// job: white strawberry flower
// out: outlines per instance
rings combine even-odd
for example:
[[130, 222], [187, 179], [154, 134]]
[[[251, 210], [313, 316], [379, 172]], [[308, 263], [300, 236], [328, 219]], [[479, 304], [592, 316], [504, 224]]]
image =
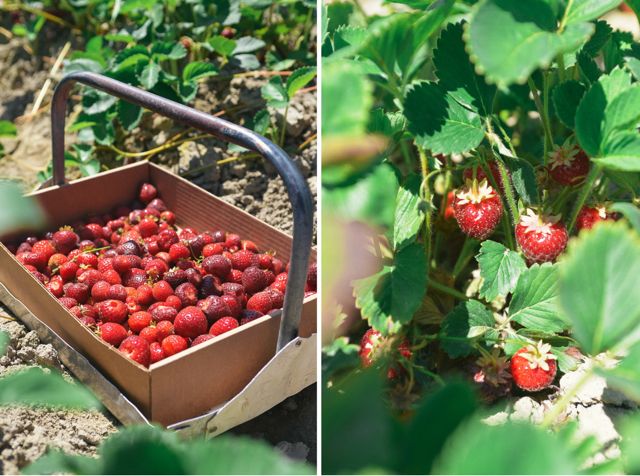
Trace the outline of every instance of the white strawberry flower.
[[473, 181], [467, 178], [464, 188], [459, 191], [455, 196], [459, 200], [458, 205], [473, 204], [479, 204], [485, 200], [496, 196], [494, 189], [488, 184], [487, 179], [483, 179], [475, 188], [473, 185]]
[[599, 217], [604, 220], [607, 219], [607, 214], [606, 207], [604, 206], [598, 206], [596, 207], [595, 207], [598, 212]]
[[554, 145], [552, 150], [549, 154], [549, 162], [552, 170], [561, 166], [569, 166], [572, 162], [580, 150], [572, 144], [563, 144], [562, 146]]
[[552, 226], [560, 221], [562, 215], [554, 215], [538, 214], [532, 209], [527, 209], [525, 214], [521, 215], [520, 224], [526, 228], [525, 231], [527, 233], [534, 232], [546, 234], [552, 234]]
[[557, 358], [554, 354], [550, 352], [551, 348], [551, 344], [544, 343], [540, 340], [536, 345], [530, 344], [525, 347], [526, 351], [520, 354], [518, 354], [529, 362], [529, 366], [532, 370], [539, 368], [545, 371], [549, 371], [550, 368], [547, 360], [557, 360]]

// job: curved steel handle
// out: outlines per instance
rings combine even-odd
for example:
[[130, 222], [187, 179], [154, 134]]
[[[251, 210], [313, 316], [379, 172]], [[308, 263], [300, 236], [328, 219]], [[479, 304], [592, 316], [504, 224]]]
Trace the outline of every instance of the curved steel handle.
[[277, 346], [278, 351], [296, 336], [301, 315], [308, 264], [312, 242], [314, 205], [308, 185], [295, 165], [281, 148], [262, 136], [248, 129], [110, 78], [90, 72], [79, 72], [66, 75], [56, 87], [51, 104], [52, 134], [53, 183], [62, 186], [65, 182], [64, 157], [64, 138], [66, 107], [70, 92], [75, 83], [82, 83], [137, 105], [214, 136], [221, 140], [236, 144], [258, 153], [272, 163], [284, 181], [293, 210], [293, 236], [288, 283], [285, 296]]

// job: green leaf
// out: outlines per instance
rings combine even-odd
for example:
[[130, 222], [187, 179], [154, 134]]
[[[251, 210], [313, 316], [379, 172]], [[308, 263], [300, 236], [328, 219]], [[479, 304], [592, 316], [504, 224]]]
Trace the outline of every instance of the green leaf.
[[597, 19], [605, 13], [615, 8], [620, 4], [622, 0], [581, 0], [577, 1], [569, 2], [565, 14], [565, 21], [567, 25], [574, 23], [577, 23], [589, 21]]
[[594, 355], [620, 344], [625, 338], [636, 339], [640, 337], [632, 335], [640, 324], [640, 295], [637, 291], [637, 277], [640, 272], [640, 242], [637, 236], [622, 223], [614, 224], [606, 222], [600, 224], [588, 233], [581, 234], [578, 239], [570, 243], [566, 258], [561, 269], [559, 285], [562, 309], [572, 324], [574, 336], [585, 352]]
[[108, 110], [113, 105], [116, 103], [117, 99], [116, 97], [101, 91], [93, 90], [91, 89], [84, 92], [82, 99], [83, 112], [89, 115], [93, 115], [102, 113]]
[[304, 68], [299, 68], [293, 71], [291, 75], [287, 79], [286, 87], [289, 98], [291, 98], [301, 89], [311, 82], [316, 75], [316, 67], [302, 67]]
[[491, 311], [486, 308], [483, 304], [475, 300], [470, 300], [458, 304], [444, 319], [441, 330], [441, 345], [450, 357], [455, 358], [467, 356], [473, 351], [472, 340], [489, 332], [492, 333], [495, 325], [495, 320]]
[[66, 454], [60, 450], [50, 449], [42, 456], [21, 470], [21, 474], [33, 475], [50, 474], [82, 474], [87, 475], [100, 473], [100, 463], [93, 457], [81, 455], [72, 455]]
[[525, 159], [505, 157], [505, 162], [508, 164], [511, 175], [512, 182], [515, 189], [523, 203], [527, 205], [536, 205], [538, 202], [538, 192], [537, 181], [534, 167]]
[[603, 156], [592, 160], [605, 168], [610, 170], [632, 172], [636, 172], [640, 171], [640, 135], [635, 131], [622, 131], [612, 134], [611, 136], [603, 146], [602, 155]]
[[123, 100], [119, 100], [117, 104], [117, 109], [118, 119], [125, 130], [130, 131], [134, 129], [138, 124], [142, 116], [142, 108], [134, 104]]
[[[434, 468], [433, 474], [577, 474], [578, 467], [566, 445], [562, 445], [555, 434], [527, 423], [508, 422], [494, 426], [488, 425], [477, 417], [462, 427], [450, 438]], [[499, 447], [501, 455], [510, 455], [510, 457], [497, 457], [496, 451]]]
[[594, 30], [594, 25], [589, 23], [573, 23], [568, 25], [562, 33], [556, 31], [556, 19], [548, 3], [543, 0], [482, 0], [474, 8], [467, 31], [467, 43], [472, 59], [481, 72], [485, 73], [488, 80], [502, 87], [515, 83], [523, 84], [535, 69], [548, 66], [558, 54], [570, 52], [587, 40]]
[[536, 264], [521, 273], [514, 291], [509, 308], [509, 316], [510, 320], [517, 322], [527, 328], [549, 334], [561, 332], [567, 328], [568, 324], [559, 314], [557, 281], [558, 266], [546, 263], [542, 265]]
[[621, 92], [611, 101], [607, 105], [605, 110], [603, 136], [606, 142], [613, 132], [626, 129], [634, 129], [640, 117], [640, 85], [636, 84]]
[[233, 51], [233, 55], [243, 54], [248, 53], [252, 53], [264, 47], [266, 43], [260, 39], [254, 38], [247, 36], [239, 38], [236, 42], [235, 48]]
[[640, 80], [640, 59], [639, 59], [632, 57], [628, 57], [626, 58], [625, 59], [625, 65], [627, 68], [633, 75], [636, 80], [636, 81]]
[[557, 115], [564, 125], [573, 130], [575, 126], [575, 118], [578, 106], [584, 94], [586, 89], [580, 82], [573, 80], [569, 80], [559, 84], [553, 89], [552, 96], [554, 107]]
[[0, 201], [3, 205], [0, 209], [0, 236], [27, 228], [38, 227], [44, 225], [45, 219], [44, 215], [42, 211], [35, 200], [23, 197], [20, 187], [16, 183], [4, 181], [0, 183]]
[[515, 289], [520, 275], [523, 271], [527, 269], [526, 265], [520, 254], [507, 248], [501, 244], [490, 240], [485, 240], [481, 245], [480, 251], [476, 258], [480, 267], [480, 274], [483, 279], [483, 283], [480, 291], [479, 296], [489, 301], [493, 301], [496, 297], [501, 296], [505, 297]]
[[635, 345], [628, 353], [617, 365], [612, 368], [598, 368], [596, 372], [607, 379], [608, 385], [621, 391], [636, 401], [640, 402], [640, 345]]
[[631, 87], [631, 74], [617, 67], [611, 74], [602, 76], [591, 87], [583, 97], [577, 109], [575, 124], [576, 135], [580, 145], [590, 157], [599, 157], [604, 137], [606, 110], [609, 104], [613, 102], [616, 97]]
[[226, 57], [230, 56], [234, 51], [236, 47], [236, 42], [220, 35], [215, 35], [207, 41], [214, 51], [223, 56]]
[[322, 75], [322, 111], [331, 111], [331, 114], [324, 114], [322, 122], [322, 133], [324, 137], [337, 136], [357, 136], [365, 133], [373, 100], [372, 93], [372, 86], [360, 68], [351, 63], [331, 62], [323, 64]]
[[584, 46], [581, 51], [582, 52], [592, 57], [596, 57], [598, 53], [609, 39], [613, 30], [611, 26], [604, 20], [598, 20], [595, 24], [595, 32]]
[[349, 343], [349, 338], [343, 336], [336, 339], [322, 349], [322, 371], [323, 381], [327, 382], [333, 375], [346, 369], [357, 368], [360, 364], [359, 352], [360, 346], [356, 344]]
[[15, 137], [17, 134], [17, 127], [11, 121], [5, 120], [0, 120], [0, 137]]
[[422, 178], [416, 174], [411, 174], [399, 188], [397, 197], [395, 202], [396, 204], [394, 225], [393, 246], [396, 251], [409, 244], [415, 241], [417, 235], [424, 221], [425, 212], [420, 206], [421, 200], [419, 193]]
[[450, 24], [441, 34], [436, 46], [433, 59], [440, 86], [447, 91], [461, 104], [478, 111], [485, 116], [489, 115], [492, 111], [493, 100], [496, 93], [496, 87], [486, 83], [483, 77], [477, 75], [466, 50], [463, 38], [463, 23]]
[[97, 174], [100, 172], [101, 162], [97, 159], [93, 159], [86, 162], [77, 163], [80, 170], [83, 176], [92, 176]]
[[[640, 474], [640, 452], [636, 451], [640, 443], [640, 415], [634, 414], [624, 418], [617, 427], [621, 436], [620, 447], [622, 454], [622, 458], [624, 465], [624, 472], [620, 470], [620, 474]], [[627, 5], [635, 5], [635, 11], [640, 15], [640, 0], [627, 1]]]
[[191, 82], [198, 81], [206, 77], [217, 75], [218, 73], [217, 69], [214, 64], [207, 62], [199, 61], [188, 63], [184, 69], [182, 73], [182, 82]]
[[85, 58], [80, 58], [69, 61], [65, 65], [64, 70], [65, 74], [70, 74], [76, 72], [86, 72], [103, 73], [104, 69], [102, 65], [97, 61]]
[[361, 311], [363, 318], [368, 320], [371, 326], [385, 334], [397, 330], [399, 324], [409, 322], [420, 305], [426, 290], [427, 276], [426, 259], [423, 247], [419, 244], [412, 244], [395, 253], [393, 265], [384, 265], [383, 270], [372, 276], [354, 281], [354, 294], [356, 298], [356, 305]]
[[613, 212], [618, 212], [624, 215], [627, 220], [629, 221], [636, 231], [640, 234], [640, 210], [634, 205], [630, 203], [618, 202], [609, 207], [609, 210]]
[[151, 54], [156, 61], [173, 60], [178, 60], [183, 58], [187, 55], [187, 51], [185, 47], [180, 43], [164, 42], [153, 42], [151, 49]]
[[395, 474], [432, 474], [432, 466], [435, 460], [445, 446], [450, 435], [456, 431], [464, 421], [470, 418], [477, 408], [476, 395], [468, 384], [454, 381], [439, 389], [424, 399], [417, 407], [403, 435], [403, 440], [397, 445], [399, 456], [399, 466]]
[[153, 88], [158, 82], [161, 69], [159, 65], [153, 61], [150, 61], [142, 70], [139, 76], [140, 83], [145, 89], [149, 90]]
[[445, 91], [437, 84], [429, 82], [420, 82], [414, 84], [410, 89], [404, 101], [405, 115], [409, 122], [409, 129], [416, 137], [416, 142], [420, 147], [431, 150], [435, 154], [450, 154], [467, 152], [476, 147], [482, 142], [485, 132], [481, 119], [476, 110], [471, 110], [460, 105], [450, 93]]
[[99, 403], [87, 389], [80, 385], [67, 382], [59, 373], [46, 373], [40, 368], [34, 367], [26, 370], [14, 373], [0, 379], [0, 404], [13, 404], [17, 403], [31, 405], [61, 406], [71, 408], [82, 408], [86, 409], [99, 407]]
[[261, 87], [261, 93], [268, 106], [278, 109], [284, 109], [288, 104], [290, 99], [280, 76], [275, 76]]

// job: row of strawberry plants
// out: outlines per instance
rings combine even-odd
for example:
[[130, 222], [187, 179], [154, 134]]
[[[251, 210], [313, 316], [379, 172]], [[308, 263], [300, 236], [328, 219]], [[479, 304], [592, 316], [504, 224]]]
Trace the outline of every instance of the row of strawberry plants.
[[[370, 466], [401, 472], [519, 472], [577, 471], [584, 462], [566, 442], [573, 427], [561, 428], [560, 422], [577, 388], [560, 395], [542, 425], [558, 430], [557, 435], [510, 425], [490, 430], [475, 423], [488, 410], [476, 408], [475, 399], [503, 406], [505, 397], [529, 393], [539, 399], [554, 395], [552, 385], [564, 373], [586, 367], [581, 385], [595, 374], [606, 376], [610, 385], [639, 399], [640, 376], [637, 372], [640, 320], [635, 276], [640, 269], [639, 220], [640, 163], [638, 45], [629, 33], [616, 30], [598, 17], [622, 3], [617, 1], [562, 2], [493, 0], [448, 2], [406, 2], [411, 11], [380, 17], [340, 4], [326, 7], [322, 33], [323, 71], [323, 119], [323, 207], [327, 211], [324, 243], [364, 241], [370, 253], [333, 250], [325, 258], [323, 310], [333, 322], [333, 340], [326, 338], [323, 365], [325, 381], [325, 463], [334, 470], [353, 471]], [[521, 466], [504, 467], [495, 453], [482, 459], [480, 432], [493, 433], [491, 443], [507, 453], [527, 438], [539, 443], [533, 455], [546, 448], [558, 455], [553, 460], [525, 459]], [[357, 447], [365, 456], [350, 459], [331, 443], [338, 432], [362, 430], [360, 419], [379, 427], [388, 448], [367, 438]], [[366, 395], [380, 395], [375, 417], [349, 407]], [[601, 470], [634, 470], [628, 454]], [[382, 368], [389, 382], [384, 393], [368, 368]], [[407, 445], [429, 451], [404, 459]], [[604, 355], [619, 363], [607, 368]], [[468, 386], [449, 382], [458, 375]], [[442, 442], [451, 435], [449, 448], [443, 451]], [[592, 444], [585, 455], [602, 449]], [[352, 268], [371, 269], [369, 276]], [[464, 447], [469, 439], [479, 447]], [[344, 411], [344, 420], [332, 421]]]

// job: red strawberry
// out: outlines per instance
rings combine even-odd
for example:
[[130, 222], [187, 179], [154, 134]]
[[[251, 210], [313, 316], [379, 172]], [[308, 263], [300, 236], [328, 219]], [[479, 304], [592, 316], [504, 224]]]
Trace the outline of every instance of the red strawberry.
[[98, 265], [98, 258], [94, 253], [83, 252], [77, 255], [76, 262], [82, 267], [95, 269]]
[[55, 247], [58, 252], [64, 254], [68, 254], [77, 247], [79, 239], [78, 235], [75, 233], [71, 227], [63, 227], [58, 231], [53, 234], [52, 240]]
[[179, 298], [181, 302], [183, 307], [191, 306], [195, 306], [198, 300], [198, 290], [192, 283], [187, 282], [178, 286], [175, 290], [175, 295]]
[[67, 256], [64, 255], [59, 253], [56, 253], [49, 258], [47, 265], [51, 270], [55, 270], [59, 269], [61, 265], [67, 262], [68, 260]]
[[259, 268], [254, 266], [250, 266], [244, 270], [242, 277], [242, 284], [247, 292], [247, 293], [252, 294], [260, 291], [264, 289], [267, 285], [267, 279], [263, 271]]
[[205, 245], [203, 249], [203, 255], [205, 258], [210, 256], [217, 255], [221, 255], [224, 250], [224, 245], [220, 243], [211, 243], [206, 245]]
[[61, 304], [67, 309], [71, 309], [79, 304], [78, 303], [75, 298], [73, 298], [66, 296], [64, 296], [58, 299]]
[[168, 266], [166, 262], [160, 259], [152, 259], [145, 265], [144, 269], [151, 278], [157, 279], [169, 270]]
[[137, 288], [136, 293], [136, 302], [142, 306], [147, 306], [151, 305], [154, 301], [154, 297], [152, 292], [152, 288], [149, 284], [144, 284]]
[[556, 356], [550, 352], [551, 346], [540, 341], [535, 345], [529, 345], [520, 349], [514, 355], [511, 360], [510, 368], [514, 383], [520, 388], [524, 390], [533, 392], [541, 390], [550, 386], [555, 377], [557, 370]]
[[[398, 344], [396, 339], [382, 336], [380, 332], [370, 328], [361, 339], [359, 354], [363, 368], [373, 365], [379, 358], [390, 357], [393, 362], [400, 356], [408, 359], [412, 355], [408, 342], [405, 338]], [[387, 375], [389, 379], [395, 378], [400, 370], [395, 364], [388, 368]]]
[[222, 317], [226, 316], [231, 314], [231, 311], [225, 301], [221, 297], [217, 296], [210, 296], [198, 302], [198, 306], [203, 312], [211, 324]]
[[258, 264], [257, 255], [249, 251], [245, 250], [241, 250], [231, 255], [232, 268], [242, 271], [251, 266]]
[[109, 290], [111, 286], [108, 282], [104, 281], [99, 281], [95, 283], [91, 289], [91, 296], [95, 303], [103, 301], [109, 299]]
[[165, 338], [170, 335], [174, 335], [174, 327], [171, 321], [165, 320], [167, 321], [161, 321], [157, 323], [156, 327], [157, 331], [158, 341], [161, 342]]
[[154, 284], [152, 290], [153, 298], [157, 301], [164, 301], [173, 294], [173, 289], [170, 284], [166, 281], [162, 280]]
[[104, 238], [103, 228], [100, 224], [96, 223], [88, 223], [80, 229], [80, 237], [84, 240], [90, 240], [94, 241], [95, 240]]
[[244, 325], [264, 315], [260, 312], [258, 311], [246, 310], [246, 309], [242, 312], [242, 316], [240, 321], [240, 325]]
[[138, 225], [138, 229], [142, 238], [148, 238], [158, 233], [158, 225], [156, 221], [151, 218], [144, 218]]
[[266, 291], [262, 291], [255, 294], [248, 300], [246, 307], [248, 310], [252, 310], [261, 312], [262, 314], [266, 314], [274, 308], [272, 298], [270, 293]]
[[529, 209], [526, 214], [522, 215], [520, 222], [516, 227], [516, 239], [524, 254], [530, 262], [535, 263], [549, 262], [554, 260], [557, 256], [561, 254], [565, 248], [568, 240], [568, 234], [564, 225], [560, 220], [560, 216], [537, 215], [533, 210]]
[[32, 251], [30, 252], [23, 253], [20, 255], [18, 255], [19, 261], [26, 265], [30, 265], [39, 270], [44, 270], [47, 265], [49, 257], [45, 253], [37, 251]]
[[455, 199], [455, 192], [453, 191], [449, 191], [451, 192], [448, 192], [445, 204], [444, 217], [447, 221], [455, 217], [455, 212], [453, 207], [453, 203]]
[[108, 322], [99, 327], [98, 333], [101, 338], [106, 342], [114, 346], [119, 346], [127, 336], [127, 331], [121, 324], [110, 322]]
[[161, 249], [165, 251], [168, 251], [172, 245], [178, 243], [179, 239], [178, 235], [175, 231], [171, 229], [161, 231], [158, 235], [158, 244]]
[[239, 318], [241, 314], [243, 307], [242, 302], [237, 297], [229, 295], [223, 295], [219, 298], [226, 304], [230, 312], [226, 315], [229, 315], [235, 318]]
[[59, 271], [58, 269], [60, 275], [65, 282], [68, 282], [74, 279], [79, 268], [78, 264], [72, 261], [68, 261], [60, 266]]
[[64, 291], [63, 286], [64, 282], [60, 276], [57, 275], [52, 277], [48, 283], [46, 284], [46, 288], [57, 298], [63, 297]]
[[64, 290], [65, 296], [75, 299], [79, 303], [84, 303], [88, 300], [89, 296], [89, 288], [86, 284], [80, 283], [66, 283], [64, 286]]
[[232, 269], [228, 277], [228, 281], [233, 283], [242, 284], [242, 278], [243, 272], [237, 269]]
[[239, 235], [231, 233], [226, 234], [225, 242], [224, 243], [226, 248], [230, 250], [234, 250], [234, 251], [239, 249], [241, 245], [241, 239]]
[[176, 221], [176, 217], [174, 213], [170, 211], [166, 210], [168, 211], [163, 211], [160, 216], [161, 220], [165, 222], [169, 225], [174, 225]]
[[157, 197], [157, 189], [153, 185], [148, 183], [144, 183], [141, 187], [140, 192], [138, 197], [144, 204], [148, 204]]
[[176, 263], [182, 260], [186, 260], [191, 258], [191, 253], [189, 249], [185, 244], [181, 243], [175, 243], [170, 246], [169, 251], [170, 259], [172, 263]]
[[174, 322], [175, 317], [177, 316], [178, 312], [174, 307], [169, 306], [165, 304], [161, 304], [153, 309], [149, 308], [152, 316], [154, 320], [158, 322], [165, 321]]
[[113, 285], [121, 284], [122, 282], [121, 278], [118, 272], [113, 269], [108, 269], [103, 272], [102, 273], [103, 279]]
[[188, 348], [188, 341], [183, 337], [179, 335], [169, 335], [162, 340], [161, 346], [164, 353], [165, 357], [171, 356]]
[[166, 305], [172, 307], [178, 311], [182, 308], [182, 304], [181, 299], [174, 295], [168, 296], [165, 302]]
[[124, 302], [128, 297], [128, 292], [126, 288], [120, 284], [116, 284], [109, 287], [108, 295], [108, 299], [118, 300]]
[[455, 217], [461, 230], [469, 236], [481, 240], [486, 239], [493, 231], [499, 222], [503, 211], [501, 200], [492, 187], [488, 185], [486, 178], [479, 185], [475, 182], [468, 181], [465, 187], [457, 193], [453, 204]]
[[288, 278], [288, 273], [284, 272], [282, 272], [276, 276], [274, 283], [271, 286], [271, 288], [276, 289], [282, 293], [285, 294]]
[[96, 269], [88, 269], [80, 273], [77, 280], [80, 283], [84, 283], [91, 289], [97, 282], [102, 281], [102, 274]]
[[189, 306], [179, 312], [174, 321], [174, 327], [176, 334], [180, 335], [187, 338], [194, 338], [207, 332], [207, 319], [204, 313], [197, 307], [193, 306]]
[[137, 288], [142, 285], [146, 283], [148, 278], [144, 270], [135, 268], [128, 272], [123, 275], [123, 285], [130, 287]]
[[141, 311], [131, 314], [127, 322], [129, 327], [133, 332], [138, 334], [145, 328], [149, 326], [152, 322], [152, 315], [148, 312], [144, 311]]
[[145, 338], [150, 344], [158, 341], [158, 331], [156, 326], [155, 325], [151, 325], [144, 328], [140, 331], [139, 336]]
[[100, 303], [98, 303], [96, 307], [100, 318], [103, 322], [108, 322], [123, 323], [127, 317], [129, 310], [124, 302], [115, 300], [107, 300]]
[[[275, 289], [267, 289], [266, 292], [270, 294], [272, 305], [272, 310], [274, 309], [278, 309], [282, 308], [284, 301], [284, 294]], [[305, 296], [306, 298], [306, 294], [305, 292]]]
[[202, 334], [194, 339], [191, 343], [191, 347], [193, 347], [207, 341], [215, 338], [215, 335], [209, 334]]
[[593, 228], [593, 226], [602, 221], [608, 220], [612, 219], [612, 215], [608, 214], [604, 206], [596, 206], [594, 207], [584, 206], [580, 211], [577, 217], [576, 224], [576, 228], [579, 232], [584, 229], [589, 230]]
[[569, 186], [578, 184], [583, 182], [589, 171], [590, 165], [589, 159], [583, 150], [576, 145], [565, 145], [561, 146], [554, 146], [554, 150], [550, 152], [549, 157], [549, 167], [548, 165], [549, 174], [558, 184]]
[[152, 342], [149, 347], [150, 349], [150, 360], [151, 364], [156, 363], [160, 361], [166, 357], [162, 348], [161, 344], [157, 342]]
[[149, 343], [143, 338], [137, 335], [133, 335], [126, 338], [119, 346], [119, 351], [121, 352], [131, 359], [146, 367], [148, 367], [150, 363], [150, 354]]
[[[221, 255], [212, 255], [205, 258], [202, 262], [202, 266], [207, 273], [218, 277], [224, 279], [228, 276], [232, 268], [232, 264], [230, 260], [225, 257]], [[217, 244], [211, 244], [215, 246]]]
[[232, 317], [226, 316], [216, 321], [211, 327], [209, 331], [209, 334], [217, 336], [230, 331], [238, 327], [239, 325], [238, 321]]
[[309, 269], [307, 277], [307, 286], [309, 291], [316, 291], [317, 289], [317, 263], [312, 263], [309, 268]]
[[141, 264], [141, 257], [134, 255], [119, 255], [114, 258], [113, 263], [113, 267], [116, 271], [122, 275], [134, 268], [140, 268]]
[[253, 242], [248, 240], [241, 240], [241, 244], [240, 246], [242, 250], [245, 250], [250, 251], [254, 253], [258, 253], [258, 249], [257, 245]]

